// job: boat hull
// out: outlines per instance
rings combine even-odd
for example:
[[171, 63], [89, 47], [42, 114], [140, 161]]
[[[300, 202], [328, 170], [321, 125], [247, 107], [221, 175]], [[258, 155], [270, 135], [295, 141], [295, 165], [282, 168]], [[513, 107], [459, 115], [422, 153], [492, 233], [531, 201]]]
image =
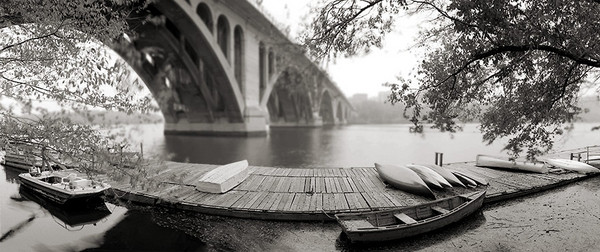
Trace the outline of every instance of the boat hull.
[[[430, 187], [431, 188], [433, 184], [435, 188], [440, 189], [444, 189], [445, 187], [449, 188], [453, 186], [441, 175], [428, 167], [421, 165], [410, 164], [406, 166], [416, 172]], [[430, 184], [429, 180], [435, 181]]]
[[584, 174], [592, 173], [596, 173], [600, 172], [600, 170], [597, 168], [585, 163], [567, 159], [549, 159], [545, 160], [546, 164], [559, 168], [566, 170], [569, 170]]
[[382, 180], [394, 187], [403, 191], [419, 195], [433, 199], [435, 199], [435, 195], [417, 173], [406, 167], [401, 166], [389, 165], [382, 165], [376, 163], [375, 166], [378, 173]]
[[453, 171], [452, 173], [464, 184], [468, 187], [474, 188], [477, 187], [478, 183], [470, 178], [470, 177], [465, 176], [464, 174]]
[[100, 186], [96, 189], [86, 190], [70, 190], [67, 185], [53, 185], [49, 183], [42, 181], [38, 178], [32, 176], [28, 173], [23, 173], [19, 175], [19, 179], [22, 185], [27, 187], [40, 194], [55, 202], [60, 204], [64, 204], [70, 201], [80, 199], [84, 199], [98, 197], [104, 194], [104, 191], [111, 187], [106, 185], [104, 186]]
[[547, 173], [547, 170], [542, 163], [537, 163], [539, 164], [534, 163], [518, 161], [513, 161], [506, 159], [500, 158], [484, 155], [477, 155], [476, 162], [476, 166], [480, 167], [499, 168], [507, 170], [522, 171], [526, 172], [541, 173]]
[[[404, 238], [421, 234], [436, 230], [453, 223], [461, 220], [475, 212], [482, 206], [485, 195], [485, 191], [470, 194], [471, 200], [460, 205], [451, 210], [447, 213], [427, 218], [412, 224], [404, 224], [395, 226], [379, 227], [360, 229], [352, 229], [344, 223], [344, 219], [357, 217], [361, 215], [394, 213], [401, 212], [407, 209], [423, 207], [423, 205], [434, 205], [439, 202], [449, 199], [442, 199], [420, 205], [396, 209], [379, 211], [370, 213], [356, 214], [337, 214], [336, 218], [341, 225], [344, 232], [352, 242], [374, 242], [394, 240]], [[457, 197], [465, 197], [463, 196], [454, 196]]]
[[453, 173], [446, 169], [440, 166], [436, 165], [424, 164], [426, 165], [421, 165], [431, 169], [439, 174], [451, 184], [455, 186], [467, 187], [466, 186], [466, 185], [461, 182]]

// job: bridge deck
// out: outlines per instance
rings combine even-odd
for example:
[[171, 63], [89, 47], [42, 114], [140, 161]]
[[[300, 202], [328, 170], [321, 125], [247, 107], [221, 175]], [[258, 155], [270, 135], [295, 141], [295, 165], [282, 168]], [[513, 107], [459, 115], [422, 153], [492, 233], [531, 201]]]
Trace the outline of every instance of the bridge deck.
[[[153, 205], [164, 205], [175, 208], [213, 214], [249, 218], [289, 220], [327, 220], [335, 213], [348, 212], [367, 211], [412, 205], [428, 201], [428, 199], [387, 187], [382, 183], [373, 167], [293, 169], [249, 166], [251, 174], [246, 180], [229, 192], [222, 194], [203, 193], [196, 190], [192, 183], [203, 174], [219, 166], [212, 165], [168, 162], [164, 165], [151, 167], [146, 172], [150, 186], [146, 183], [146, 189], [132, 188], [127, 178], [121, 181], [109, 181], [114, 189], [109, 194], [116, 197], [134, 202]], [[544, 190], [584, 178], [587, 176], [575, 173], [555, 174], [536, 174], [511, 172], [477, 167], [472, 162], [448, 164], [444, 167], [475, 174], [488, 179], [486, 202], [498, 201]], [[434, 191], [436, 197], [440, 198], [487, 188], [480, 186], [474, 189], [454, 188], [443, 191]]]

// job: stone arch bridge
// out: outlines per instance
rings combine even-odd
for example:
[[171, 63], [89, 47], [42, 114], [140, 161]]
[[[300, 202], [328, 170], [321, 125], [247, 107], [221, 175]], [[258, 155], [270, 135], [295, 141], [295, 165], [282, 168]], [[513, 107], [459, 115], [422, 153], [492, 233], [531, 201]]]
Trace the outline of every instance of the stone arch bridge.
[[138, 34], [131, 43], [141, 54], [141, 64], [131, 64], [158, 101], [165, 119], [165, 134], [234, 135], [265, 135], [269, 127], [286, 126], [315, 126], [345, 124], [352, 108], [347, 99], [326, 73], [305, 56], [300, 47], [293, 43], [254, 6], [245, 0], [158, 0], [146, 9], [154, 16], [160, 18], [161, 22], [137, 23], [134, 28]]

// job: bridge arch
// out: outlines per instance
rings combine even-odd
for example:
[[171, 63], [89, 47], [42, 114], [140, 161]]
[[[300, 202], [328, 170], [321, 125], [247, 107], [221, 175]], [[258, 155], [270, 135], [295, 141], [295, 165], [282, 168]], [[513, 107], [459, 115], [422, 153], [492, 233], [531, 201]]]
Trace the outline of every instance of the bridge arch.
[[230, 59], [230, 56], [228, 52], [229, 50], [230, 31], [230, 27], [228, 19], [223, 15], [220, 15], [217, 21], [217, 42], [223, 53], [227, 59]]
[[[163, 26], [142, 25], [140, 40], [135, 41], [137, 48], [149, 51], [144, 55], [146, 68], [144, 82], [155, 82], [153, 95], [160, 96], [161, 90], [170, 90], [164, 106], [160, 105], [165, 117], [165, 132], [208, 131], [226, 131], [249, 132], [264, 132], [269, 122], [284, 122], [291, 126], [309, 125], [318, 126], [322, 124], [335, 124], [337, 120], [343, 121], [348, 101], [340, 106], [340, 92], [325, 74], [315, 83], [315, 72], [322, 71], [300, 53], [291, 55], [286, 49], [280, 50], [280, 43], [291, 43], [278, 33], [264, 16], [244, 1], [172, 0], [168, 1], [160, 0], [150, 5], [163, 12], [166, 22]], [[295, 79], [294, 83], [302, 83], [291, 88], [284, 86], [284, 79]], [[306, 73], [306, 68], [315, 69]], [[141, 25], [130, 25], [137, 28]]]
[[266, 90], [267, 84], [267, 77], [268, 73], [267, 66], [267, 50], [265, 46], [264, 42], [260, 41], [259, 44], [259, 50], [258, 54], [259, 58], [259, 103], [263, 102], [262, 101], [262, 98]]
[[212, 33], [214, 28], [212, 12], [209, 6], [205, 3], [199, 3], [196, 9], [197, 14], [201, 19], [210, 31]]
[[238, 24], [234, 29], [234, 70], [235, 76], [241, 91], [243, 92], [244, 88], [243, 89], [244, 83], [244, 78], [245, 56], [244, 58], [245, 50], [245, 44], [244, 33], [241, 27]]
[[306, 92], [307, 83], [301, 72], [296, 67], [289, 67], [281, 73], [280, 73], [275, 83], [267, 102], [267, 107], [269, 114], [270, 126], [281, 126], [303, 124], [308, 124], [314, 120], [312, 110], [312, 100], [308, 91]]

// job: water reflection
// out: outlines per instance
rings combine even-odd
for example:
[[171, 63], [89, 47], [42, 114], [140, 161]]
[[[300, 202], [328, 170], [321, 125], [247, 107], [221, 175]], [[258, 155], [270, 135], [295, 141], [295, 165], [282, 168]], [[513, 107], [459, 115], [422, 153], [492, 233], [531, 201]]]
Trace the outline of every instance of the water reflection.
[[84, 251], [207, 251], [206, 244], [194, 237], [183, 232], [157, 225], [153, 219], [151, 213], [135, 210], [130, 210], [123, 219], [110, 229], [105, 232], [102, 238], [103, 242], [100, 246], [83, 250]]
[[181, 231], [159, 226], [151, 215], [140, 211], [130, 210], [105, 202], [99, 198], [89, 202], [85, 205], [59, 205], [48, 200], [27, 187], [19, 185], [17, 177], [20, 171], [9, 167], [0, 167], [5, 172], [0, 172], [0, 210], [1, 214], [0, 245], [0, 251], [138, 251], [142, 250], [161, 251], [206, 251], [206, 245], [196, 238]]
[[72, 204], [62, 205], [53, 202], [45, 198], [26, 186], [21, 185], [19, 191], [22, 198], [18, 198], [14, 197], [13, 199], [18, 201], [24, 199], [32, 201], [46, 209], [52, 216], [57, 218], [56, 223], [69, 231], [80, 230], [86, 225], [90, 224], [94, 225], [112, 213], [101, 198], [97, 197], [89, 200], [82, 205], [76, 205]]

